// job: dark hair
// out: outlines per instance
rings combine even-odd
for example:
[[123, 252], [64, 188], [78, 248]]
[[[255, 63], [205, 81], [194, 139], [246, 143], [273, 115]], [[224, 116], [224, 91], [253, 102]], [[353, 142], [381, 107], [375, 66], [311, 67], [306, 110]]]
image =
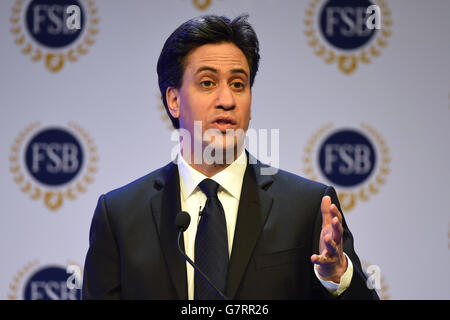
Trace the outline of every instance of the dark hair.
[[247, 60], [250, 71], [250, 86], [252, 86], [258, 69], [259, 59], [259, 43], [255, 32], [251, 25], [247, 22], [248, 15], [241, 15], [232, 20], [224, 16], [206, 15], [192, 19], [184, 23], [173, 32], [166, 41], [162, 49], [157, 66], [158, 80], [163, 103], [174, 127], [179, 129], [179, 122], [177, 118], [173, 118], [169, 112], [166, 97], [166, 91], [168, 87], [173, 87], [180, 88], [182, 84], [182, 79], [185, 68], [185, 57], [194, 49], [205, 44], [216, 43], [229, 42], [233, 43], [242, 50]]

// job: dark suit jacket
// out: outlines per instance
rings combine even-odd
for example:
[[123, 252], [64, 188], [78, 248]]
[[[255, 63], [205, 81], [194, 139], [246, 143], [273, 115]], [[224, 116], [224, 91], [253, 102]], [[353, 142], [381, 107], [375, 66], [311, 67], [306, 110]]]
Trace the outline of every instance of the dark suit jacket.
[[[85, 263], [82, 295], [84, 299], [187, 299], [187, 286], [186, 263], [177, 250], [177, 230], [175, 226], [175, 216], [180, 210], [180, 197], [178, 168], [173, 162], [121, 188], [101, 196], [93, 217], [90, 233], [90, 244]], [[262, 163], [248, 164], [244, 177], [230, 262], [226, 294], [232, 299], [313, 299], [332, 298], [315, 276], [310, 258], [313, 253], [317, 253], [322, 221], [320, 209], [321, 200], [324, 195], [330, 195], [333, 203], [339, 205], [334, 189], [281, 170], [275, 175], [260, 175]], [[360, 262], [353, 248], [353, 239], [344, 219], [344, 250], [353, 263], [354, 270], [351, 285], [339, 298], [356, 299], [378, 299], [376, 292], [367, 288]]]

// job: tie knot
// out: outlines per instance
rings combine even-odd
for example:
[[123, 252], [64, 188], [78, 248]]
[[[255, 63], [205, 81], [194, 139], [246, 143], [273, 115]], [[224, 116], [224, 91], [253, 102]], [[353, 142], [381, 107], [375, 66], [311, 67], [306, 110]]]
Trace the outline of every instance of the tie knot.
[[204, 193], [207, 197], [207, 198], [216, 197], [217, 197], [217, 193], [219, 186], [219, 184], [213, 180], [211, 179], [204, 179], [203, 181], [199, 183], [199, 187]]

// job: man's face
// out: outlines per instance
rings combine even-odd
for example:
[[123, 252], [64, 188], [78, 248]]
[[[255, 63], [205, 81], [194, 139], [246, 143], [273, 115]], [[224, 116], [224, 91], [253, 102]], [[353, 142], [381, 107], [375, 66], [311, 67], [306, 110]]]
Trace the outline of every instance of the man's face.
[[[217, 44], [207, 44], [196, 48], [185, 57], [185, 69], [182, 80], [182, 84], [179, 89], [169, 88], [166, 95], [170, 111], [173, 117], [179, 118], [180, 128], [188, 130], [192, 138], [199, 139], [194, 134], [194, 121], [201, 121], [203, 134], [207, 129], [215, 129], [221, 138], [214, 142], [214, 147], [224, 149], [236, 147], [236, 139], [226, 139], [227, 129], [235, 130], [242, 129], [245, 133], [249, 127], [251, 102], [250, 73], [249, 66], [246, 58], [242, 51], [232, 43], [221, 43]], [[204, 148], [209, 143], [202, 143]]]

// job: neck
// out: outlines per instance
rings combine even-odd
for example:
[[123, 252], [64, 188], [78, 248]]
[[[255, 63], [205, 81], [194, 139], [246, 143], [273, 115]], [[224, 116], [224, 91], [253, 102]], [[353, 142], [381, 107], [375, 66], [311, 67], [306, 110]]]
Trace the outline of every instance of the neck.
[[[228, 167], [232, 163], [240, 156], [243, 151], [244, 153], [244, 147], [239, 150], [236, 145], [233, 151], [233, 157], [227, 157], [227, 153], [225, 149], [223, 153], [224, 154], [223, 159], [221, 159], [220, 163], [214, 162], [210, 164], [206, 163], [203, 158], [200, 163], [195, 163], [194, 158], [194, 154], [190, 153], [186, 154], [181, 148], [181, 155], [190, 166], [201, 173], [208, 177], [211, 177]], [[192, 159], [192, 161], [188, 161], [188, 159]], [[232, 160], [228, 159], [231, 158]]]

